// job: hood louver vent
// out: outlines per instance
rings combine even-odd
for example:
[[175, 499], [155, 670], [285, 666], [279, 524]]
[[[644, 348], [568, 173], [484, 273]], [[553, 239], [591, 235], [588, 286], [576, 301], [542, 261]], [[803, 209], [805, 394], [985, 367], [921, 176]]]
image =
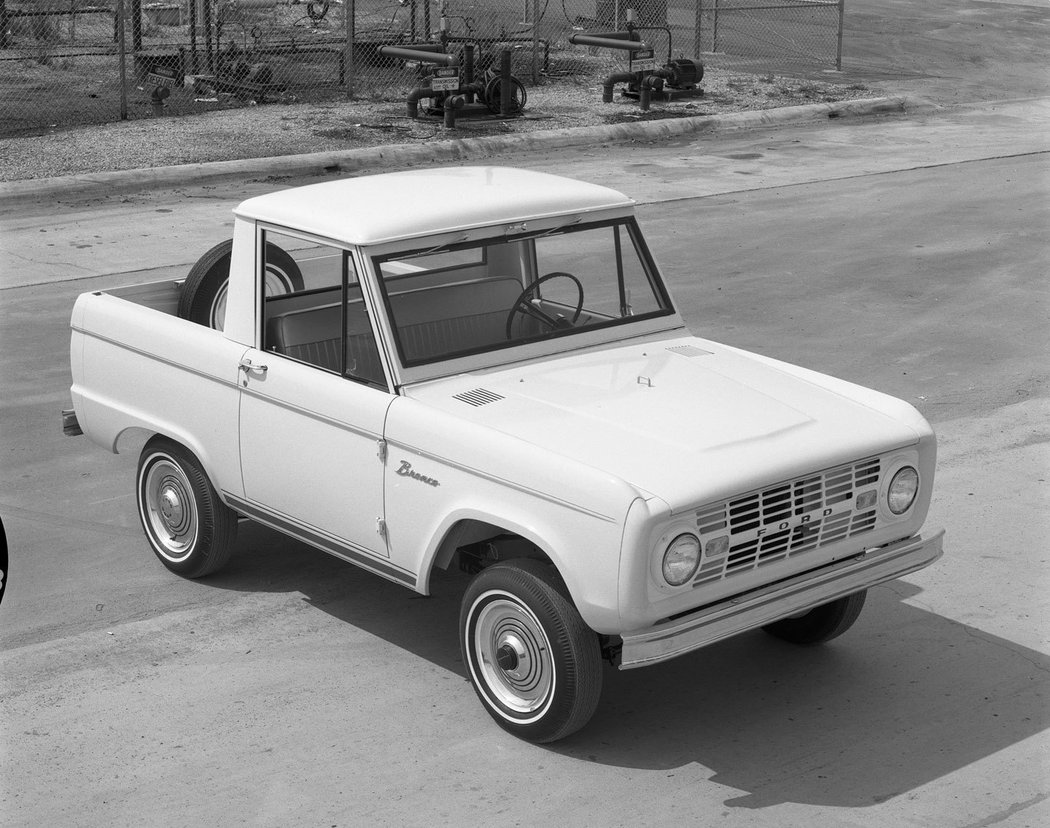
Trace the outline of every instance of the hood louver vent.
[[706, 351], [691, 345], [682, 345], [678, 346], [669, 347], [665, 350], [688, 357], [694, 357], [712, 355], [712, 352]]
[[454, 395], [454, 398], [475, 407], [487, 405], [498, 401], [504, 399], [504, 397], [494, 392], [480, 388]]

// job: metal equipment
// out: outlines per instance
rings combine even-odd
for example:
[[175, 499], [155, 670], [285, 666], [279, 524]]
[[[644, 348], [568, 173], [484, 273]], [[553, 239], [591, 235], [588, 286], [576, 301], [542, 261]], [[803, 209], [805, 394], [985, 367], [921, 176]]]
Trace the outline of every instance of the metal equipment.
[[571, 44], [625, 51], [629, 52], [629, 71], [610, 74], [603, 82], [603, 102], [612, 102], [614, 86], [619, 83], [627, 84], [622, 93], [625, 97], [638, 98], [641, 110], [649, 110], [651, 97], [655, 94], [668, 101], [684, 97], [702, 96], [704, 92], [698, 85], [705, 73], [701, 61], [684, 58], [671, 59], [670, 31], [666, 29], [668, 40], [667, 62], [661, 66], [656, 66], [655, 51], [641, 38], [641, 32], [651, 27], [637, 27], [634, 23], [634, 10], [627, 10], [626, 31], [594, 33], [575, 33], [568, 38]]
[[456, 117], [509, 117], [521, 115], [528, 97], [524, 85], [511, 74], [511, 52], [505, 49], [500, 52], [499, 71], [490, 65], [477, 79], [474, 44], [467, 43], [463, 45], [462, 56], [444, 52], [441, 44], [414, 44], [408, 47], [388, 45], [379, 47], [378, 53], [385, 57], [401, 59], [418, 64], [421, 72], [421, 84], [407, 95], [407, 113], [410, 118], [419, 118], [419, 100], [428, 99], [431, 103], [425, 110], [427, 114], [442, 116], [446, 127], [454, 129]]

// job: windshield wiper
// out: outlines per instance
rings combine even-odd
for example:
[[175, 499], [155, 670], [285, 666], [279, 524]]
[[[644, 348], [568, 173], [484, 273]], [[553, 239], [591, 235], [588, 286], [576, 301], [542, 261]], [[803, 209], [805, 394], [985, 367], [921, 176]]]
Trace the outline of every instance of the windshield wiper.
[[404, 260], [426, 256], [439, 252], [446, 252], [453, 246], [461, 243], [467, 241], [469, 237], [466, 234], [457, 239], [437, 245], [432, 248], [420, 251], [415, 251], [402, 255], [398, 254], [396, 258], [400, 260]]

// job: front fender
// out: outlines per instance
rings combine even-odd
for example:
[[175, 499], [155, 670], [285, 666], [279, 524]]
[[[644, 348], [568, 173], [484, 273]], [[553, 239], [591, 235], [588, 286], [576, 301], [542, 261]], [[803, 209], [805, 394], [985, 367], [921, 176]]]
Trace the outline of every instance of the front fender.
[[618, 626], [618, 577], [623, 524], [631, 504], [641, 494], [623, 480], [526, 442], [401, 397], [390, 407], [386, 427], [388, 454], [385, 477], [385, 510], [391, 561], [417, 575], [417, 589], [427, 592], [430, 573], [456, 526], [466, 520], [482, 521], [523, 537], [544, 551], [556, 566], [584, 620], [598, 632], [613, 632]]
[[465, 535], [456, 537], [462, 527], [478, 522], [494, 527], [497, 531], [517, 535], [534, 545], [548, 557], [561, 576], [575, 605], [587, 624], [595, 631], [612, 634], [619, 630], [618, 586], [619, 576], [619, 549], [623, 523], [606, 521], [603, 526], [583, 526], [579, 520], [569, 521], [576, 528], [566, 528], [564, 517], [556, 522], [536, 521], [534, 508], [505, 507], [500, 511], [492, 507], [463, 506], [450, 512], [436, 528], [426, 549], [417, 581], [417, 591], [429, 595], [429, 579], [441, 556], [476, 539]]

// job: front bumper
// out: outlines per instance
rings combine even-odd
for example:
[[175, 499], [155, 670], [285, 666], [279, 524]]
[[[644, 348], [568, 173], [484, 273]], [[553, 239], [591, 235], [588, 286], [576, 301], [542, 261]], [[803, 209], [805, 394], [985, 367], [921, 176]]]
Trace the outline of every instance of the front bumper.
[[808, 610], [848, 595], [911, 573], [931, 564], [942, 555], [944, 530], [940, 529], [926, 539], [920, 535], [869, 550], [847, 559], [757, 590], [739, 595], [636, 633], [623, 635], [620, 670], [653, 664], [676, 657], [732, 636]]

